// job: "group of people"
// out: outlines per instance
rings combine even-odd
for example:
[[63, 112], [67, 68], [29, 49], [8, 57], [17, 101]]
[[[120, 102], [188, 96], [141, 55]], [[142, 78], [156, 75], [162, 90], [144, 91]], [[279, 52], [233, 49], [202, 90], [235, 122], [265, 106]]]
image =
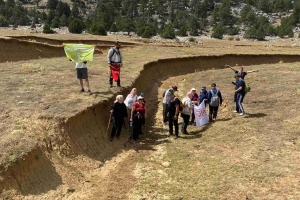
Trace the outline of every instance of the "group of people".
[[[212, 122], [217, 119], [218, 109], [222, 104], [223, 100], [221, 92], [217, 87], [216, 83], [211, 83], [211, 89], [207, 91], [206, 86], [202, 86], [200, 94], [198, 95], [195, 88], [192, 88], [186, 95], [183, 99], [181, 103], [174, 93], [178, 91], [178, 86], [171, 86], [170, 88], [163, 92], [163, 101], [162, 99], [163, 107], [163, 125], [169, 125], [169, 135], [167, 136], [172, 136], [174, 134], [173, 129], [173, 125], [175, 128], [175, 138], [178, 138], [179, 130], [178, 124], [178, 120], [179, 114], [183, 120], [181, 131], [182, 134], [188, 134], [187, 129], [188, 125], [195, 125], [195, 119], [194, 106], [199, 105], [204, 101], [205, 106], [209, 105], [209, 122]], [[246, 94], [245, 88], [246, 86], [244, 79], [248, 73], [256, 72], [259, 70], [254, 70], [246, 72], [245, 73], [242, 66], [240, 70], [236, 70], [232, 67], [228, 65], [224, 66], [231, 69], [235, 72], [234, 77], [236, 81], [231, 83], [235, 84], [234, 97], [234, 101], [236, 104], [235, 113], [239, 113], [240, 116], [244, 115], [245, 113], [242, 103]], [[180, 111], [180, 106], [182, 107]]]
[[[114, 47], [110, 48], [107, 55], [107, 60], [109, 67], [110, 71], [109, 72], [109, 83], [110, 87], [113, 87], [113, 81], [115, 81], [116, 82], [118, 87], [121, 87], [120, 78], [121, 67], [123, 66], [122, 58], [122, 54], [121, 49], [120, 51], [121, 46], [119, 42], [115, 42]], [[92, 94], [90, 88], [88, 76], [87, 62], [83, 62], [76, 62], [75, 69], [76, 67], [77, 80], [78, 78], [81, 88], [80, 92], [85, 92], [85, 90], [83, 84], [83, 79], [85, 80], [88, 90], [86, 91], [90, 94]]]
[[145, 94], [141, 93], [138, 97], [137, 93], [136, 88], [133, 88], [124, 101], [123, 95], [117, 95], [116, 100], [111, 107], [110, 111], [111, 115], [111, 120], [113, 127], [110, 136], [110, 141], [113, 141], [115, 134], [117, 139], [119, 139], [120, 134], [122, 130], [123, 124], [127, 126], [127, 130], [132, 131], [131, 138], [133, 142], [137, 142], [141, 133], [142, 135], [142, 128], [145, 124], [146, 114], [146, 105]]
[[[166, 90], [163, 94], [163, 121], [164, 125], [169, 125], [169, 137], [174, 135], [174, 138], [178, 138], [179, 132], [178, 118], [179, 114], [183, 120], [181, 131], [182, 134], [188, 134], [187, 129], [188, 125], [195, 125], [195, 120], [194, 105], [200, 105], [203, 101], [206, 107], [207, 103], [209, 106], [209, 120], [211, 121], [216, 120], [219, 106], [222, 105], [222, 101], [223, 101], [221, 92], [216, 87], [216, 83], [211, 83], [211, 89], [207, 91], [206, 86], [202, 86], [200, 94], [198, 95], [195, 88], [192, 88], [186, 95], [183, 99], [182, 102], [176, 97], [174, 93], [178, 90], [177, 86], [173, 86]], [[175, 136], [173, 130], [173, 125], [175, 128]], [[180, 105], [182, 107], [180, 110]]]
[[[196, 88], [192, 88], [181, 101], [175, 94], [178, 90], [178, 86], [172, 86], [163, 92], [162, 98], [163, 110], [163, 124], [169, 126], [169, 137], [174, 135], [174, 138], [178, 138], [179, 134], [179, 127], [178, 122], [179, 114], [183, 121], [181, 131], [182, 134], [188, 134], [187, 129], [188, 125], [195, 125], [195, 120], [194, 105], [200, 105], [203, 101], [205, 105], [209, 107], [209, 122], [214, 122], [217, 118], [219, 108], [222, 104], [223, 100], [221, 91], [217, 87], [216, 83], [212, 83], [211, 88], [207, 91], [206, 86], [202, 86], [198, 96]], [[117, 95], [116, 100], [112, 106], [110, 112], [111, 112], [113, 127], [110, 136], [110, 141], [112, 141], [116, 134], [118, 140], [124, 123], [128, 127], [127, 129], [132, 131], [131, 139], [135, 142], [139, 140], [139, 135], [142, 134], [142, 127], [145, 123], [146, 115], [146, 102], [144, 98], [144, 93], [141, 93], [138, 97], [136, 88], [133, 88], [124, 101], [123, 95]], [[255, 70], [244, 72], [242, 67], [238, 71], [228, 65], [224, 66], [230, 68], [235, 72], [234, 77], [236, 81], [231, 83], [235, 84], [234, 96], [234, 100], [236, 104], [236, 108], [233, 112], [239, 113], [240, 117], [245, 114], [242, 104], [246, 94], [245, 89], [245, 83], [244, 78], [249, 73], [259, 71]], [[175, 132], [173, 129], [175, 126]]]

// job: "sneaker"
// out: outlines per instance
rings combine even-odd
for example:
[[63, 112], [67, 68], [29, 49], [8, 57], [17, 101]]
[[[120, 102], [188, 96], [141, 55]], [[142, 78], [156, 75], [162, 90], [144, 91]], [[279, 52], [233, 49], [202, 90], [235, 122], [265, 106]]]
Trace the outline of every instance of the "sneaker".
[[120, 137], [120, 136], [116, 136], [116, 137], [119, 141]]
[[112, 86], [114, 85], [110, 84], [110, 88], [114, 87]]
[[112, 136], [111, 138], [110, 136], [109, 141], [112, 142], [113, 140]]
[[168, 136], [169, 137], [173, 135], [174, 134], [169, 133]]
[[234, 112], [233, 110], [233, 113], [237, 113], [236, 109]]
[[87, 93], [90, 94], [91, 94], [91, 90], [88, 90]]
[[174, 139], [177, 139], [178, 137], [178, 135], [176, 135], [175, 134]]
[[83, 87], [80, 92], [84, 92], [85, 91]]
[[241, 116], [242, 116], [245, 114], [243, 113], [238, 114]]
[[121, 87], [120, 83], [119, 85], [118, 83], [117, 87]]

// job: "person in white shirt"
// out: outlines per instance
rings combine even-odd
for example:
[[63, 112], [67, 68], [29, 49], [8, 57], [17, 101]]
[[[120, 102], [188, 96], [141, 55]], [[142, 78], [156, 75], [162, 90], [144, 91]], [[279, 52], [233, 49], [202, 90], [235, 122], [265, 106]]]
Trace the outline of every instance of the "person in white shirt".
[[[128, 94], [124, 102], [126, 106], [128, 115], [129, 117], [131, 114], [133, 104], [137, 101], [137, 93], [136, 88], [133, 88], [130, 93], [131, 94]], [[128, 126], [129, 128], [127, 129], [131, 129], [130, 122], [130, 116], [128, 119]]]
[[110, 76], [109, 81], [110, 87], [113, 87], [113, 80], [116, 82], [118, 87], [121, 87], [120, 82], [120, 70], [122, 66], [122, 53], [120, 49], [121, 46], [119, 42], [116, 42], [114, 47], [109, 50], [108, 52], [107, 59], [110, 69]]
[[85, 91], [83, 85], [83, 80], [84, 78], [87, 85], [88, 90], [87, 91], [90, 95], [91, 93], [89, 82], [88, 75], [87, 64], [86, 66], [87, 62], [85, 61], [83, 62], [76, 62], [76, 66], [75, 66], [77, 74], [77, 77], [79, 81], [80, 85], [82, 89], [81, 88], [81, 92], [84, 92]]
[[184, 134], [188, 134], [187, 129], [187, 125], [188, 127], [190, 117], [192, 113], [193, 107], [191, 99], [192, 97], [192, 93], [190, 92], [188, 92], [186, 96], [187, 97], [184, 97], [182, 101], [183, 105], [183, 110], [181, 114], [181, 116], [183, 119], [182, 127], [181, 132]]

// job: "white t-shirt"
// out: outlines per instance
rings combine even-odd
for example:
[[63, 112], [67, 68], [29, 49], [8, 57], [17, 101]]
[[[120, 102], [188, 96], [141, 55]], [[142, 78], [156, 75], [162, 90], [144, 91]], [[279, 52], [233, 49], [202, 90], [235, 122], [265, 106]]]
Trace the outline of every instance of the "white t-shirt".
[[169, 104], [173, 99], [168, 93], [170, 89], [171, 91], [171, 88], [167, 90], [166, 89], [165, 96], [163, 99], [163, 103], [165, 104]]
[[124, 102], [126, 106], [130, 109], [132, 109], [133, 104], [137, 101], [137, 95], [136, 95], [132, 97], [132, 94], [128, 94], [128, 95], [125, 100]]
[[191, 115], [193, 107], [192, 104], [191, 99], [189, 97], [185, 97], [185, 99], [184, 97], [182, 101], [183, 105], [183, 109], [182, 113], [187, 115]]
[[87, 65], [85, 63], [81, 62], [76, 62], [76, 66], [74, 67], [79, 68], [87, 68]]

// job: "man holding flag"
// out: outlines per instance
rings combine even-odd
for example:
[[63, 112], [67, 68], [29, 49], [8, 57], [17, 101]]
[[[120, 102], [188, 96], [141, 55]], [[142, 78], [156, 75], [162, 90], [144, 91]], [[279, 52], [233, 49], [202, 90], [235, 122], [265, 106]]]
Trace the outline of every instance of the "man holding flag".
[[81, 88], [81, 92], [85, 92], [83, 85], [83, 79], [85, 79], [88, 89], [87, 93], [91, 94], [90, 86], [89, 85], [88, 75], [87, 64], [86, 66], [87, 61], [92, 61], [93, 59], [94, 47], [93, 45], [81, 44], [64, 44], [64, 50], [67, 57], [68, 57], [70, 61], [76, 62], [75, 69], [76, 67], [77, 77], [78, 78]]
[[113, 87], [113, 80], [116, 82], [118, 87], [121, 87], [120, 82], [120, 72], [122, 65], [122, 54], [120, 50], [121, 44], [120, 46], [119, 42], [116, 42], [114, 47], [109, 50], [108, 52], [107, 59], [110, 69], [110, 77], [109, 79], [110, 87]]

